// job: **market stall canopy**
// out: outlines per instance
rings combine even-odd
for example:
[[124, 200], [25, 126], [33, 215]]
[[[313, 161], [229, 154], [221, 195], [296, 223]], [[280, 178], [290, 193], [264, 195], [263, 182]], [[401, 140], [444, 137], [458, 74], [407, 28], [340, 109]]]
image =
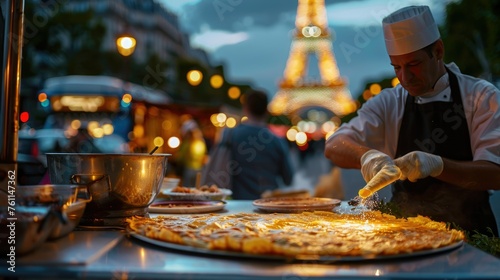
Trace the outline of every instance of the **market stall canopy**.
[[55, 77], [46, 80], [42, 92], [46, 93], [48, 97], [59, 95], [94, 95], [99, 94], [103, 95], [120, 97], [126, 93], [130, 93], [133, 99], [135, 100], [157, 105], [166, 105], [172, 103], [172, 98], [166, 93], [160, 90], [147, 87], [124, 81], [118, 78], [107, 76], [96, 76], [74, 75], [69, 76]]

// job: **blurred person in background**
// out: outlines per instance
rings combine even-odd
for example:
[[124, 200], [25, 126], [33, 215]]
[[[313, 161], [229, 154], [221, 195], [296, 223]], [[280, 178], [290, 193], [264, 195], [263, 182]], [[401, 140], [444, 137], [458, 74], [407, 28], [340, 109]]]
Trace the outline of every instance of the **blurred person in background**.
[[250, 200], [259, 199], [264, 191], [277, 189], [282, 185], [290, 185], [293, 179], [294, 173], [290, 158], [290, 153], [289, 148], [285, 140], [280, 138], [275, 135], [268, 129], [266, 120], [268, 116], [267, 105], [268, 107], [268, 97], [263, 91], [252, 90], [245, 94], [243, 106], [243, 114], [249, 118], [235, 128], [225, 130], [222, 139], [229, 138], [229, 146], [231, 151], [232, 161], [236, 164], [235, 171], [232, 175], [232, 199], [246, 199]]
[[66, 146], [61, 148], [64, 152], [77, 153], [101, 153], [101, 150], [94, 144], [94, 138], [90, 134], [86, 128], [80, 127], [77, 131], [76, 135], [72, 136], [69, 140]]
[[174, 156], [178, 169], [178, 173], [182, 180], [181, 185], [188, 187], [197, 187], [197, 179], [198, 173], [200, 173], [205, 163], [207, 155], [207, 147], [202, 132], [194, 119], [189, 115], [184, 115], [180, 117], [182, 122], [181, 129], [181, 145], [178, 152]]
[[367, 101], [350, 122], [342, 125], [327, 141], [324, 154], [337, 166], [344, 168], [358, 168], [369, 185], [380, 178], [380, 186], [393, 183], [391, 201], [407, 216], [423, 215], [444, 222], [473, 233], [477, 231], [484, 234], [498, 236], [496, 221], [489, 202], [489, 190], [500, 190], [500, 91], [490, 82], [463, 74], [454, 63], [444, 64], [445, 48], [438, 29], [428, 6], [409, 6], [401, 9], [385, 17], [382, 22], [387, 52], [400, 84], [393, 88], [384, 89], [381, 93]]

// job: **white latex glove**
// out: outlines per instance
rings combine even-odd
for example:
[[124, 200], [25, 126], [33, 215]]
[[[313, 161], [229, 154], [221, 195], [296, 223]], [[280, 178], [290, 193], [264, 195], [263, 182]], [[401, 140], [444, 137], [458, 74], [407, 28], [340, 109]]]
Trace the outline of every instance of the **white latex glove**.
[[366, 182], [368, 182], [385, 166], [391, 167], [395, 165], [394, 161], [386, 154], [374, 149], [368, 151], [362, 156], [360, 161], [361, 165], [361, 172], [363, 177]]
[[362, 198], [366, 198], [372, 195], [376, 192], [392, 183], [397, 180], [401, 178], [401, 172], [399, 168], [395, 165], [385, 165], [363, 188], [358, 191], [358, 195]]
[[366, 186], [359, 190], [358, 195], [363, 198], [367, 198], [377, 191], [387, 186], [400, 178], [401, 172], [392, 159], [388, 155], [376, 150], [370, 150], [361, 157], [361, 170], [363, 177], [367, 183]]
[[431, 154], [419, 151], [414, 151], [405, 155], [394, 160], [395, 164], [399, 167], [402, 173], [401, 178], [403, 180], [407, 179], [412, 182], [414, 182], [419, 179], [428, 177], [429, 176], [435, 177], [440, 175], [443, 170], [443, 161], [441, 157], [436, 155]]

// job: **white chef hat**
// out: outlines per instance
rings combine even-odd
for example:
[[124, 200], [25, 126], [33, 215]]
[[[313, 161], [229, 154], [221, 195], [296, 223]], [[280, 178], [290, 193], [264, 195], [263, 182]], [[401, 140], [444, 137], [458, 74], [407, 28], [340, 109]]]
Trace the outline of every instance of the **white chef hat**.
[[398, 10], [387, 16], [382, 20], [386, 48], [389, 55], [400, 55], [410, 53], [421, 49], [431, 44], [440, 38], [440, 33], [430, 10], [428, 6], [410, 6]]

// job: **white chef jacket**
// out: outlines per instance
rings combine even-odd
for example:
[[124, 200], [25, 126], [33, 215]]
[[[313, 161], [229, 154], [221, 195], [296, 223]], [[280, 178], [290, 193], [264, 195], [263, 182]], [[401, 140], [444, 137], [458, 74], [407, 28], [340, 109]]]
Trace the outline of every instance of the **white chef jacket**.
[[[455, 63], [445, 65], [457, 76], [465, 115], [469, 130], [473, 161], [486, 160], [500, 165], [500, 90], [487, 81], [462, 74]], [[394, 158], [398, 144], [399, 131], [403, 117], [406, 99], [408, 93], [400, 84], [395, 87], [385, 89], [376, 96], [368, 100], [358, 111], [358, 116], [354, 118], [348, 123], [344, 123], [331, 137], [342, 134], [347, 135], [354, 140], [367, 146], [385, 153]], [[417, 103], [422, 103], [438, 101], [450, 101], [451, 97], [447, 73], [437, 82], [433, 93], [415, 99]]]

